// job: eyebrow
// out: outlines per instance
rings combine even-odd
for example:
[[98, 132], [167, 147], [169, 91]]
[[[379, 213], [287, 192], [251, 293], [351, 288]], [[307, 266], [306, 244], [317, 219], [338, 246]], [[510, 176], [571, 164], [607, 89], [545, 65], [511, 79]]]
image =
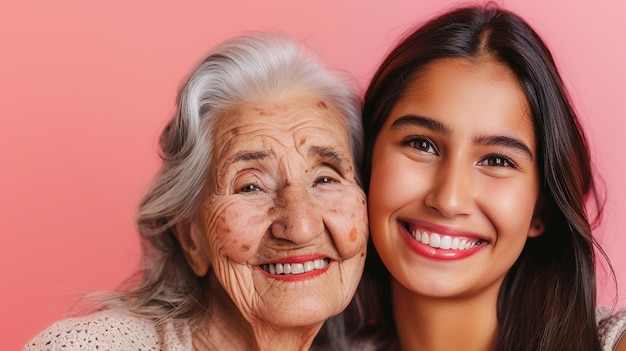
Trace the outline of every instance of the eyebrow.
[[[335, 148], [331, 147], [311, 146], [308, 151], [308, 156], [320, 158], [324, 161], [327, 162], [338, 169], [342, 168], [344, 161], [339, 152]], [[230, 156], [224, 163], [224, 169], [235, 163], [267, 159], [272, 157], [272, 154], [268, 151], [241, 151]]]
[[425, 128], [430, 130], [436, 132], [447, 135], [451, 135], [451, 130], [443, 124], [437, 121], [427, 117], [415, 115], [405, 115], [392, 122], [391, 129], [400, 129], [411, 126], [417, 126]]
[[522, 141], [516, 138], [507, 136], [478, 136], [474, 141], [477, 145], [495, 146], [499, 146], [518, 150], [527, 155], [530, 160], [532, 161], [534, 157], [532, 152], [530, 148]]
[[324, 160], [332, 165], [338, 169], [342, 169], [344, 161], [339, 152], [335, 148], [331, 147], [311, 146], [308, 151], [308, 156], [318, 157]]
[[261, 160], [266, 159], [271, 157], [270, 152], [266, 151], [242, 151], [234, 154], [229, 157], [225, 162], [223, 167], [228, 167], [233, 164], [239, 162], [244, 161]]
[[[449, 135], [453, 132], [449, 128], [440, 122], [427, 117], [409, 114], [401, 117], [392, 122], [391, 129], [396, 129], [396, 130], [411, 126], [419, 126], [445, 135]], [[518, 150], [526, 154], [531, 161], [534, 159], [531, 149], [523, 142], [517, 138], [506, 136], [497, 135], [495, 136], [480, 136], [475, 139], [474, 142], [479, 145], [492, 146], [499, 146]]]

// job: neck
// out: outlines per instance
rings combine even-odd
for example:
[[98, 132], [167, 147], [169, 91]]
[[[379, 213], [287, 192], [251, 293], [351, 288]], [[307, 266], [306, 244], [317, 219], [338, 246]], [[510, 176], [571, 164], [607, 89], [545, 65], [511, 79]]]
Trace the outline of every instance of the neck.
[[400, 350], [426, 350], [430, 351], [447, 350], [493, 350], [497, 328], [497, 316], [496, 312], [498, 289], [494, 289], [471, 296], [459, 298], [441, 298], [418, 295], [408, 290], [392, 278], [392, 303]]
[[259, 319], [247, 320], [232, 301], [216, 279], [211, 279], [212, 286], [210, 303], [211, 317], [202, 323], [205, 327], [198, 327], [194, 336], [194, 350], [219, 349], [246, 350], [274, 350], [278, 349], [295, 350], [308, 350], [323, 323], [319, 323], [315, 325], [298, 327], [284, 326], [278, 326]]

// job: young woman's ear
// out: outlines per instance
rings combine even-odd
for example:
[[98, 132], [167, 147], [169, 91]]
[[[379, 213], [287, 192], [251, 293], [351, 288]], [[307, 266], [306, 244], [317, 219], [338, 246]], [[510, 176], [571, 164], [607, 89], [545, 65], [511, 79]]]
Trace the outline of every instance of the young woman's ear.
[[177, 224], [175, 228], [175, 233], [178, 240], [184, 253], [187, 263], [197, 276], [201, 277], [207, 274], [210, 264], [210, 259], [207, 251], [208, 247], [204, 243], [205, 241], [203, 232], [199, 226], [193, 220], [191, 223]]
[[540, 236], [544, 232], [545, 228], [545, 224], [543, 219], [542, 216], [534, 216], [529, 229], [528, 233], [528, 237], [532, 238]]
[[544, 203], [543, 199], [539, 199], [536, 206], [531, 223], [529, 228], [528, 235], [529, 238], [539, 237], [544, 232], [545, 228], [544, 211]]

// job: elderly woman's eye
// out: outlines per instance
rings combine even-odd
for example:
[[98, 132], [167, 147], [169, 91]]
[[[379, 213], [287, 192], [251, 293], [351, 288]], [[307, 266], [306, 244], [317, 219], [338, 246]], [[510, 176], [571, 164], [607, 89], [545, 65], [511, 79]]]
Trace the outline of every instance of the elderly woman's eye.
[[243, 193], [252, 192], [260, 191], [260, 188], [254, 184], [248, 184], [240, 188], [240, 192], [245, 192]]
[[316, 179], [315, 184], [325, 184], [336, 183], [337, 181], [337, 180], [331, 177], [327, 176], [323, 176]]

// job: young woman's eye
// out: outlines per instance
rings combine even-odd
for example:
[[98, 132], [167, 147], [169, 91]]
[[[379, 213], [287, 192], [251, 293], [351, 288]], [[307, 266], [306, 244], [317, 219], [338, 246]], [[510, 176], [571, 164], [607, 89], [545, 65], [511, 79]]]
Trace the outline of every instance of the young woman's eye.
[[512, 160], [507, 157], [500, 155], [490, 155], [492, 156], [485, 157], [481, 162], [481, 164], [486, 166], [493, 167], [506, 167], [517, 168], [517, 166]]
[[434, 144], [430, 139], [423, 137], [410, 137], [403, 141], [402, 144], [427, 153], [438, 154], [437, 149]]

